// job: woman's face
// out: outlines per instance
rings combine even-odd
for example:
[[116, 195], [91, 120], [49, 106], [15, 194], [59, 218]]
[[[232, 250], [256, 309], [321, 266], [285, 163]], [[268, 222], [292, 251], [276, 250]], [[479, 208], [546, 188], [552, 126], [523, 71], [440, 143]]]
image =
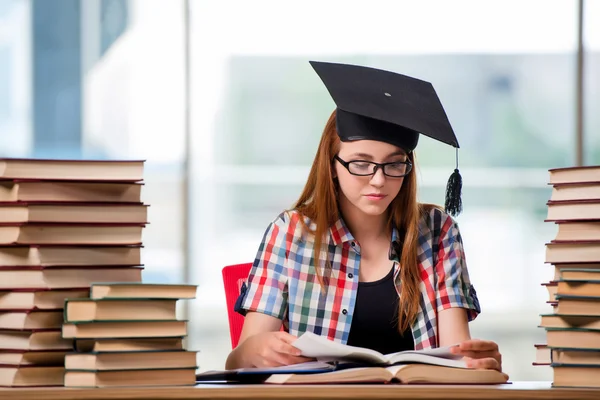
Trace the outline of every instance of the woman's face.
[[[333, 176], [338, 178], [340, 202], [345, 203], [365, 214], [374, 216], [383, 214], [389, 205], [399, 192], [405, 177], [391, 177], [384, 174], [382, 168], [377, 168], [375, 175], [365, 176], [352, 175], [340, 161], [334, 159], [334, 167]], [[338, 157], [345, 162], [356, 161], [369, 161], [379, 163], [389, 163], [407, 161], [407, 156], [405, 151], [396, 146], [384, 142], [368, 140], [358, 140], [360, 141], [341, 142]], [[352, 172], [366, 173], [370, 171], [373, 166], [365, 163], [357, 163], [352, 168]], [[402, 164], [388, 166], [389, 172], [395, 173], [405, 166]]]

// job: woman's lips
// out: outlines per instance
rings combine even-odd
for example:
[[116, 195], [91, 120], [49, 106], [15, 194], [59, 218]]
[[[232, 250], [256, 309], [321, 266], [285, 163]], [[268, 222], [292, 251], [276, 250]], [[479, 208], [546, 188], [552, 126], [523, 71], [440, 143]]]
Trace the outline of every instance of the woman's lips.
[[376, 201], [381, 200], [387, 196], [388, 195], [378, 194], [368, 194], [364, 196], [369, 200]]

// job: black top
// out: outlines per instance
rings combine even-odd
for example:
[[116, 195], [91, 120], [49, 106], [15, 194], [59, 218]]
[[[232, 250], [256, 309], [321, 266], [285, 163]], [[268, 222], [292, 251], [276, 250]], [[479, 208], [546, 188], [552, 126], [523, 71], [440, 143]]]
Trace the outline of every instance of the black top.
[[398, 329], [398, 317], [399, 297], [395, 288], [393, 276], [393, 266], [389, 273], [380, 280], [372, 282], [359, 282], [354, 313], [349, 334], [348, 345], [373, 349], [383, 354], [387, 354], [407, 350], [414, 350], [414, 343], [410, 327], [402, 335]]

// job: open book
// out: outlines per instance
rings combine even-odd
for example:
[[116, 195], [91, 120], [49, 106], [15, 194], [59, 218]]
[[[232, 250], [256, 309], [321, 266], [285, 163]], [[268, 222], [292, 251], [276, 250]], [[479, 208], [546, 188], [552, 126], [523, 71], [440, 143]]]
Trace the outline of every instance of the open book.
[[419, 363], [436, 365], [459, 368], [467, 368], [461, 356], [450, 353], [451, 346], [429, 349], [404, 351], [385, 355], [373, 350], [365, 348], [351, 346], [332, 341], [323, 336], [317, 335], [311, 332], [306, 332], [293, 342], [292, 345], [302, 351], [303, 356], [317, 359], [319, 361], [328, 362], [328, 361], [391, 365], [401, 363]]
[[274, 374], [269, 377], [263, 382], [269, 384], [316, 384], [323, 383], [327, 384], [340, 383], [390, 383], [415, 384], [421, 383], [438, 384], [498, 384], [507, 383], [508, 376], [496, 370], [476, 369], [458, 368], [414, 363], [416, 364], [401, 364], [385, 367], [363, 367], [335, 370], [331, 372], [304, 374], [306, 373]]
[[247, 383], [294, 384], [315, 383], [377, 383], [388, 382], [411, 383], [488, 384], [506, 383], [509, 377], [499, 371], [467, 368], [461, 356], [451, 354], [450, 347], [422, 350], [406, 351], [384, 355], [374, 350], [340, 344], [311, 333], [305, 333], [291, 344], [302, 351], [302, 355], [316, 360], [311, 362], [271, 368], [247, 368], [225, 371], [210, 371], [196, 375], [197, 381], [239, 381]]

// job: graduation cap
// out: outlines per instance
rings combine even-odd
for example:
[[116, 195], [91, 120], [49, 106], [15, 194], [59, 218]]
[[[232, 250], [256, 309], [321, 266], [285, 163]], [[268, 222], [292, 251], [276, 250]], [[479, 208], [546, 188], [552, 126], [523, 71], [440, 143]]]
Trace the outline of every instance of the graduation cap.
[[383, 141], [397, 146], [409, 153], [416, 148], [420, 133], [456, 148], [457, 165], [447, 184], [445, 207], [447, 212], [454, 216], [462, 211], [461, 193], [462, 181], [458, 168], [458, 141], [440, 101], [431, 83], [404, 75], [374, 68], [354, 65], [311, 61], [310, 63], [325, 85], [337, 107], [336, 116], [336, 124], [339, 137], [341, 141], [372, 140]]

